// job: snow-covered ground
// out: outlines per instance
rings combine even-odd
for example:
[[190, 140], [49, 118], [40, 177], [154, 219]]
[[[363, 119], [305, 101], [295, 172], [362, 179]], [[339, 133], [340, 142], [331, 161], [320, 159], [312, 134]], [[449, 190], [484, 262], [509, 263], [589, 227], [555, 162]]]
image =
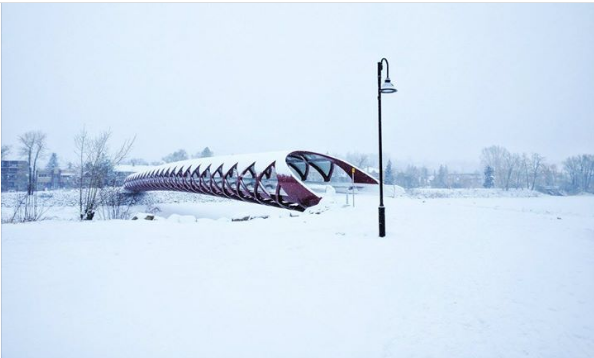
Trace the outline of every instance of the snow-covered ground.
[[[263, 209], [253, 205], [233, 202], [238, 205], [230, 205], [231, 202], [226, 199], [212, 196], [169, 191], [153, 191], [144, 193], [136, 199], [138, 204], [131, 211], [150, 210], [163, 207], [168, 208], [170, 204], [188, 203], [190, 204], [207, 202], [212, 204], [207, 206], [190, 205], [194, 210], [199, 209], [197, 216], [202, 217], [213, 217], [212, 211], [216, 211], [214, 215], [218, 216], [220, 207], [234, 211], [240, 209], [247, 212], [259, 211]], [[398, 197], [431, 199], [438, 198], [492, 198], [515, 197], [533, 197], [544, 196], [539, 192], [527, 190], [511, 190], [474, 188], [470, 189], [446, 189], [420, 188], [406, 190], [396, 185], [385, 185], [385, 197]], [[38, 205], [43, 214], [42, 218], [53, 220], [76, 220], [78, 216], [79, 191], [75, 189], [60, 190], [37, 192], [37, 199]], [[19, 192], [6, 192], [1, 195], [2, 215], [3, 222], [9, 219], [14, 213], [14, 206], [25, 193]], [[97, 212], [97, 219], [104, 219], [103, 212], [100, 208]], [[316, 190], [317, 195], [323, 195], [325, 187], [321, 187]], [[174, 211], [179, 210], [180, 206], [176, 205]]]
[[[343, 206], [345, 197], [341, 194], [306, 213], [295, 213], [256, 205], [222, 201], [161, 203], [155, 220], [122, 220], [85, 222], [58, 220], [2, 225], [2, 357], [255, 357], [575, 357], [594, 357], [594, 197], [476, 197], [428, 198], [424, 196], [386, 198], [387, 238], [377, 238], [377, 200], [374, 196], [357, 195], [355, 208]], [[268, 216], [245, 221], [231, 221], [244, 216]]]

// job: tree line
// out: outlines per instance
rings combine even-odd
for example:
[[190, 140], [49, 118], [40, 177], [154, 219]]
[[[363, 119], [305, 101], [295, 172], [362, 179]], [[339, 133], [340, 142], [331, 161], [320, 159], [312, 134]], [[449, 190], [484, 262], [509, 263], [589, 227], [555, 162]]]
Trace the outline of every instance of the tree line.
[[[132, 198], [122, 193], [116, 182], [118, 178], [114, 169], [118, 164], [147, 165], [148, 161], [138, 158], [127, 159], [135, 141], [135, 137], [126, 140], [119, 145], [111, 146], [112, 132], [108, 131], [92, 134], [83, 128], [74, 138], [74, 152], [76, 156], [76, 162], [69, 162], [66, 166], [68, 170], [75, 173], [72, 184], [79, 192], [79, 220], [92, 220], [100, 208], [105, 218], [119, 218], [126, 213], [121, 212], [122, 205]], [[48, 156], [47, 135], [40, 131], [29, 131], [19, 136], [15, 155], [26, 162], [27, 167], [26, 182], [26, 194], [18, 197], [14, 215], [10, 221], [15, 222], [35, 221], [40, 219], [44, 210], [39, 204], [37, 196], [40, 162]], [[161, 162], [153, 162], [154, 165], [170, 162], [189, 159], [186, 151], [181, 149], [163, 157]], [[57, 153], [51, 153], [44, 169], [52, 171], [61, 169]], [[193, 158], [214, 156], [209, 147], [206, 147], [192, 156]], [[2, 159], [5, 160], [12, 152], [12, 146], [2, 145]]]
[[550, 193], [561, 192], [572, 194], [583, 192], [594, 192], [594, 187], [592, 181], [594, 177], [594, 155], [586, 154], [575, 155], [565, 159], [560, 169], [555, 163], [547, 163], [546, 158], [537, 153], [514, 153], [501, 146], [490, 146], [482, 150], [480, 159], [484, 169], [484, 188], [501, 188], [507, 190], [511, 188], [537, 190]]
[[[395, 168], [390, 158], [384, 168], [384, 183], [391, 185], [398, 185], [406, 189], [427, 187], [432, 188], [499, 188], [504, 190], [517, 189], [535, 190], [550, 194], [574, 194], [584, 192], [594, 193], [594, 155], [588, 154], [573, 155], [567, 158], [559, 165], [552, 163], [548, 163], [545, 157], [537, 153], [514, 153], [501, 146], [492, 145], [483, 149], [479, 155], [481, 167], [470, 173], [451, 172], [446, 164], [441, 164], [438, 168], [432, 169], [425, 166], [408, 165], [402, 168]], [[377, 155], [354, 152], [346, 154], [345, 158], [351, 163], [358, 167], [369, 171], [377, 177]]]
[[[384, 182], [389, 185], [397, 185], [407, 188], [429, 187], [434, 188], [470, 188], [483, 187], [488, 188], [536, 190], [551, 194], [573, 194], [583, 192], [594, 192], [594, 155], [588, 154], [575, 155], [565, 159], [560, 166], [553, 163], [548, 163], [545, 157], [537, 153], [514, 153], [501, 146], [493, 145], [482, 150], [480, 154], [481, 169], [470, 173], [462, 173], [450, 172], [447, 165], [443, 164], [438, 168], [431, 170], [425, 166], [408, 165], [397, 170], [390, 159], [384, 169]], [[140, 158], [127, 159], [136, 138], [130, 139], [110, 150], [111, 131], [105, 131], [93, 136], [84, 129], [74, 138], [74, 151], [77, 158], [76, 163], [69, 162], [66, 167], [76, 173], [74, 178], [79, 194], [79, 212], [81, 220], [92, 220], [98, 207], [112, 204], [122, 199], [116, 194], [120, 190], [107, 190], [116, 186], [114, 168], [117, 164], [148, 165], [147, 161]], [[23, 199], [21, 216], [25, 222], [40, 216], [34, 194], [37, 189], [38, 174], [41, 160], [46, 158], [48, 151], [45, 133], [38, 131], [29, 131], [19, 136], [16, 154], [26, 161], [28, 170], [26, 190], [27, 194]], [[345, 156], [350, 163], [377, 176], [377, 155], [349, 151]], [[150, 163], [156, 165], [195, 158], [211, 157], [215, 154], [208, 146], [190, 156], [186, 150], [180, 149], [164, 156], [161, 160]], [[60, 168], [57, 154], [52, 152], [44, 169], [52, 170]], [[10, 146], [2, 145], [2, 160], [13, 151]]]

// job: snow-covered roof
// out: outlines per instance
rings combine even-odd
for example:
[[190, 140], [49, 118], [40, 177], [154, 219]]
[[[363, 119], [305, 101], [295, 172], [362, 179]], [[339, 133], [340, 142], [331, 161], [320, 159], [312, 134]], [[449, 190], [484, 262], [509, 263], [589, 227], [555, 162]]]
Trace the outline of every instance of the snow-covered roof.
[[[272, 152], [251, 154], [231, 155], [211, 157], [191, 159], [177, 162], [167, 163], [157, 166], [149, 166], [142, 170], [135, 171], [138, 175], [143, 174], [148, 171], [159, 171], [163, 169], [175, 170], [177, 172], [181, 171], [194, 170], [199, 166], [203, 168], [210, 166], [213, 170], [224, 164], [231, 166], [237, 163], [238, 168], [243, 168], [255, 163], [255, 170], [258, 172], [266, 168], [258, 166], [267, 166], [271, 163], [277, 161], [276, 171], [290, 176], [291, 172], [285, 162], [286, 157], [293, 151], [279, 151], [277, 152]], [[130, 178], [132, 178], [136, 175], [131, 175]]]

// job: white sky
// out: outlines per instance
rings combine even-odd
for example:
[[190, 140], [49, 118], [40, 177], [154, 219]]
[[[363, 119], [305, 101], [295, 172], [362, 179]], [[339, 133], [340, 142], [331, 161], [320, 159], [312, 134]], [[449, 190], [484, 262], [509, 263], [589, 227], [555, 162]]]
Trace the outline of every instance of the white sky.
[[341, 154], [348, 151], [377, 152], [376, 62], [383, 57], [390, 59], [390, 76], [400, 92], [383, 96], [384, 150], [394, 159], [430, 164], [463, 162], [476, 163], [482, 148], [496, 143], [516, 152], [538, 152], [554, 162], [573, 154], [594, 153], [594, 4], [2, 4], [2, 143], [15, 145], [17, 136], [30, 129], [47, 132], [50, 151], [57, 152], [63, 162], [73, 155], [73, 137], [85, 125], [91, 133], [111, 128], [116, 142], [138, 135], [132, 156], [154, 161], [182, 147], [192, 154], [208, 146], [219, 155], [290, 149], [309, 149]]

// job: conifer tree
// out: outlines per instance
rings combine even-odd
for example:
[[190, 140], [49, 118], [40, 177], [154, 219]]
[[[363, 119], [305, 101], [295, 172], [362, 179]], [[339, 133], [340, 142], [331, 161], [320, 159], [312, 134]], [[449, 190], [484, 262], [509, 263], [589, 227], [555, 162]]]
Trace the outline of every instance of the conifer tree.
[[485, 177], [485, 180], [483, 186], [485, 188], [493, 188], [494, 186], [494, 169], [490, 166], [486, 166], [484, 173]]
[[385, 184], [390, 184], [390, 185], [394, 184], [395, 180], [394, 173], [392, 166], [391, 160], [388, 160], [387, 167], [386, 165], [385, 172], [385, 178], [384, 180]]
[[59, 165], [57, 155], [56, 153], [52, 153], [48, 162], [45, 169], [52, 170], [59, 168]]

